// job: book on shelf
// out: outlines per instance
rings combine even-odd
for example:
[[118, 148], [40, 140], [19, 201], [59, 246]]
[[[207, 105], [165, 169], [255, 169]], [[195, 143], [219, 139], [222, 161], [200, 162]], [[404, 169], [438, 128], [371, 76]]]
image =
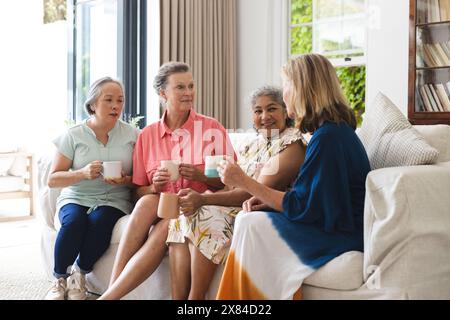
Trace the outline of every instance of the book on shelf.
[[427, 16], [427, 21], [428, 23], [440, 21], [440, 13], [439, 4], [438, 0], [427, 0], [427, 10], [426, 8]]
[[423, 46], [418, 48], [418, 55], [422, 55], [424, 64], [427, 67], [437, 67], [450, 66], [450, 44], [446, 43], [432, 43], [428, 44], [423, 44]]
[[439, 112], [439, 110], [435, 101], [434, 100], [433, 96], [430, 89], [426, 83], [424, 86], [423, 86], [426, 92], [426, 95], [429, 101], [431, 106], [431, 110], [434, 112]]
[[450, 87], [448, 87], [444, 84], [442, 84], [447, 96], [449, 97], [450, 100]]
[[440, 10], [440, 15], [441, 21], [449, 21], [450, 19], [450, 0], [439, 0]]
[[422, 103], [422, 111], [433, 112], [450, 112], [450, 81], [445, 86], [443, 83], [429, 84], [425, 84], [419, 87], [419, 95], [421, 99]]
[[429, 67], [434, 67], [438, 65], [439, 65], [439, 63], [431, 52], [429, 45], [425, 44], [422, 46], [423, 52], [423, 58], [426, 66]]
[[436, 92], [443, 108], [445, 112], [450, 112], [450, 101], [449, 97], [446, 92], [445, 89], [444, 85], [441, 83], [439, 83], [434, 85], [436, 90]]
[[448, 58], [450, 59], [450, 41], [446, 42], [442, 42], [441, 45]]
[[422, 24], [427, 22], [427, 5], [426, 1], [416, 1], [417, 22], [418, 24]]
[[437, 53], [439, 57], [441, 62], [441, 66], [450, 66], [450, 60], [446, 53], [445, 52], [441, 44], [442, 43], [434, 43], [433, 46]]
[[425, 111], [431, 112], [434, 111], [432, 108], [431, 104], [428, 98], [427, 94], [425, 90], [425, 86], [421, 86], [419, 89], [420, 96], [422, 99], [423, 104], [422, 106], [422, 110]]
[[450, 21], [450, 0], [424, 0], [418, 5], [418, 9], [426, 11], [425, 19], [427, 24], [428, 23], [446, 21]]
[[444, 110], [444, 109], [439, 98], [438, 97], [437, 93], [433, 84], [430, 84], [428, 85], [432, 94], [434, 100], [437, 106], [439, 112], [443, 112]]

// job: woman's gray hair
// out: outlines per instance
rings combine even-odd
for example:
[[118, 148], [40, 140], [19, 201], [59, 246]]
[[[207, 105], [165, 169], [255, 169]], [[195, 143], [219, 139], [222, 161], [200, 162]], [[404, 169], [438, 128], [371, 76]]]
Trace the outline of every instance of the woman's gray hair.
[[164, 64], [160, 67], [156, 76], [153, 83], [153, 86], [156, 91], [158, 95], [160, 95], [160, 91], [165, 89], [168, 81], [169, 76], [176, 73], [182, 73], [189, 72], [191, 67], [187, 64], [182, 62], [175, 62], [171, 61], [173, 62], [168, 62]]
[[107, 83], [115, 83], [120, 86], [124, 96], [125, 92], [123, 84], [118, 80], [110, 77], [104, 77], [97, 80], [92, 84], [91, 85], [89, 91], [87, 95], [87, 98], [84, 104], [85, 108], [89, 115], [93, 115], [95, 112], [91, 109], [91, 105], [95, 103], [98, 99], [100, 96], [102, 92], [101, 90], [103, 86]]
[[[282, 107], [286, 113], [287, 115], [287, 108], [285, 103], [283, 99], [283, 92], [282, 88], [274, 86], [266, 85], [265, 85], [253, 91], [250, 95], [250, 103], [252, 107], [256, 105], [256, 100], [261, 97], [266, 96], [270, 97], [271, 99]], [[286, 125], [291, 128], [294, 124], [294, 121], [288, 117], [286, 121]]]

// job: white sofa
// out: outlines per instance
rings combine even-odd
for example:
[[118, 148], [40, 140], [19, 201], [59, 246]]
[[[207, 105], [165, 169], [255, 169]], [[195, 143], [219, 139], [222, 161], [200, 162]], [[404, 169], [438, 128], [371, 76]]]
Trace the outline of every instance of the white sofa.
[[[334, 259], [306, 279], [303, 288], [303, 298], [308, 299], [450, 299], [450, 199], [448, 195], [450, 188], [450, 126], [416, 126], [430, 144], [441, 152], [437, 164], [431, 165], [384, 168], [371, 171], [367, 177], [366, 188], [364, 234], [365, 239], [364, 252], [348, 252]], [[42, 256], [45, 269], [51, 279], [53, 264], [53, 253], [56, 234], [55, 223], [55, 201], [60, 190], [48, 189], [45, 183], [49, 168], [49, 158], [41, 158], [39, 162], [39, 196], [43, 213]], [[106, 289], [120, 237], [129, 218], [124, 216], [117, 224], [114, 229], [110, 247], [88, 276], [89, 290], [100, 293]], [[167, 255], [154, 274], [125, 298], [130, 299], [170, 299], [169, 266]], [[214, 297], [223, 268], [219, 268], [209, 292], [209, 297]], [[230, 137], [235, 148], [249, 138], [249, 135], [235, 134]]]

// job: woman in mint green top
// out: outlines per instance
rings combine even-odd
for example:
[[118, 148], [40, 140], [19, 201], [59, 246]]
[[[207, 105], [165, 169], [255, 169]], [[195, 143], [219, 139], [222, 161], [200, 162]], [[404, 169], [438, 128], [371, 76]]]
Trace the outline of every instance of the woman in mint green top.
[[[108, 133], [109, 138], [107, 144], [105, 145], [97, 139], [95, 132], [88, 125], [89, 120], [85, 120], [84, 122], [69, 129], [68, 132], [54, 140], [58, 152], [67, 158], [72, 160], [71, 171], [81, 170], [90, 163], [98, 161], [115, 161], [120, 160], [122, 163], [122, 169], [126, 176], [131, 176], [132, 168], [132, 153], [138, 134], [137, 130], [128, 124], [118, 120], [115, 125]], [[100, 175], [97, 179], [86, 179], [64, 188], [57, 200], [57, 210], [69, 203], [75, 203], [80, 205], [89, 207], [89, 213], [95, 208], [99, 206], [110, 206], [118, 209], [127, 214], [132, 211], [132, 205], [130, 201], [130, 185], [124, 184], [108, 184]], [[101, 169], [100, 164], [96, 169]]]
[[[124, 92], [122, 84], [117, 80], [107, 77], [98, 80], [91, 86], [85, 106], [91, 117], [80, 124], [73, 127], [54, 141], [57, 149], [48, 183], [50, 188], [63, 188], [57, 202], [57, 210], [61, 224], [55, 244], [55, 258], [54, 275], [56, 279], [45, 299], [67, 299], [73, 300], [86, 299], [85, 274], [90, 272], [96, 262], [108, 248], [114, 226], [120, 218], [132, 211], [131, 192], [133, 185], [131, 181], [133, 148], [138, 136], [138, 130], [119, 120], [124, 104]], [[101, 175], [104, 161], [122, 161], [122, 177], [104, 179]]]

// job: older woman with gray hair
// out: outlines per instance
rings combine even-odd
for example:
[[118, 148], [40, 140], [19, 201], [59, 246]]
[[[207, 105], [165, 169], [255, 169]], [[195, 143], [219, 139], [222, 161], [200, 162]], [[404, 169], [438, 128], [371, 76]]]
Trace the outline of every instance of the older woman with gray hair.
[[[57, 210], [61, 224], [56, 240], [54, 254], [55, 262], [54, 271], [55, 281], [45, 298], [51, 300], [86, 300], [85, 274], [91, 271], [94, 265], [109, 246], [113, 228], [118, 220], [123, 216], [130, 213], [132, 208], [131, 197], [131, 188], [132, 152], [139, 133], [135, 128], [120, 120], [124, 104], [124, 89], [120, 82], [106, 76], [94, 82], [90, 88], [85, 106], [87, 112], [91, 117], [80, 124], [73, 127], [54, 141], [57, 148], [48, 182], [49, 188], [64, 188], [57, 200]], [[104, 161], [122, 161], [122, 177], [109, 179], [100, 177]]]
[[[133, 158], [133, 182], [140, 187], [137, 192], [139, 198], [126, 229], [120, 242], [113, 268], [109, 288], [99, 299], [119, 299], [134, 289], [155, 271], [161, 262], [167, 249], [165, 242], [167, 238], [169, 219], [160, 219], [156, 216], [161, 192], [176, 192], [188, 188], [201, 193], [210, 190], [215, 191], [224, 187], [217, 177], [208, 177], [204, 175], [204, 157], [210, 155], [225, 155], [235, 157], [233, 148], [224, 127], [216, 120], [194, 112], [195, 85], [189, 65], [181, 62], [170, 62], [161, 66], [154, 81], [154, 87], [165, 110], [161, 119], [143, 129], [138, 139]], [[170, 181], [170, 174], [166, 168], [160, 167], [163, 160], [175, 160], [179, 162], [179, 178], [175, 181]]]
[[[215, 193], [201, 193], [188, 189], [181, 190], [180, 197], [181, 208], [184, 215], [170, 222], [168, 239], [171, 269], [172, 289], [172, 297], [180, 299], [204, 299], [214, 275], [217, 265], [225, 263], [232, 237], [235, 216], [250, 197], [249, 193], [239, 188], [227, 188]], [[239, 164], [247, 175], [272, 188], [285, 191], [292, 183], [296, 173], [303, 162], [305, 147], [299, 130], [291, 127], [291, 122], [288, 117], [281, 88], [265, 86], [254, 91], [250, 97], [253, 124], [258, 133], [258, 137], [239, 150]]]

